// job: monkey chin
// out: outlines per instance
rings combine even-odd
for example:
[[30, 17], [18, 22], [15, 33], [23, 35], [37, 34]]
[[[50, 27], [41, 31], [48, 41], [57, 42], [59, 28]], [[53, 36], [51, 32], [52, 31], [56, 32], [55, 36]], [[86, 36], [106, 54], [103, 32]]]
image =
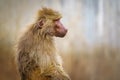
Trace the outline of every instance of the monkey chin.
[[67, 33], [63, 34], [58, 34], [54, 36], [57, 37], [64, 38], [66, 34]]

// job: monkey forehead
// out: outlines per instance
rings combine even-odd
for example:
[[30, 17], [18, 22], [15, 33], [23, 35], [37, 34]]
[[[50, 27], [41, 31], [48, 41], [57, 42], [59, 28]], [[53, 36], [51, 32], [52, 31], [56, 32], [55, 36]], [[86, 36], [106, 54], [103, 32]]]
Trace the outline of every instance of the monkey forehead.
[[47, 15], [45, 16], [47, 19], [58, 20], [56, 19], [61, 19], [62, 17], [63, 16], [57, 15], [52, 16], [54, 15]]
[[62, 16], [59, 12], [54, 10], [50, 8], [44, 8], [46, 7], [42, 8], [42, 9], [38, 11], [38, 14], [39, 18], [45, 18], [54, 19], [58, 19], [62, 18]]

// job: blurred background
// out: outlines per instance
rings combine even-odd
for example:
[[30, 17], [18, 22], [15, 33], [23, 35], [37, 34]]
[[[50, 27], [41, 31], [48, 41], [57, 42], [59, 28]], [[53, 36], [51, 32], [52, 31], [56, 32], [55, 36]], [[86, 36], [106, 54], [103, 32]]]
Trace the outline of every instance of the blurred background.
[[20, 78], [16, 68], [16, 65], [14, 59], [15, 56], [14, 47], [16, 40], [17, 37], [20, 31], [21, 31], [28, 25], [32, 23], [35, 19], [36, 14], [39, 9], [44, 6], [49, 7], [61, 12], [63, 16], [62, 20], [61, 20], [63, 24], [67, 27], [69, 31], [65, 38], [55, 38], [56, 40], [56, 45], [59, 51], [59, 52], [63, 59], [63, 64], [66, 71], [70, 76], [72, 80], [120, 80], [120, 0], [0, 0], [0, 80], [20, 80]]

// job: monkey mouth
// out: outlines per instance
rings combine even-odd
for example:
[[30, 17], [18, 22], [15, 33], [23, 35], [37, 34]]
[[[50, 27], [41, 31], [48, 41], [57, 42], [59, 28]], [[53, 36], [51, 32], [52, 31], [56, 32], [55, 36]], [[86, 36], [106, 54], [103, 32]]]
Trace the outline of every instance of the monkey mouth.
[[63, 34], [57, 34], [54, 36], [59, 37], [63, 38], [66, 34], [67, 33], [65, 33]]
[[63, 30], [60, 30], [56, 32], [55, 36], [57, 37], [61, 37], [62, 38], [66, 35], [67, 31], [67, 29]]

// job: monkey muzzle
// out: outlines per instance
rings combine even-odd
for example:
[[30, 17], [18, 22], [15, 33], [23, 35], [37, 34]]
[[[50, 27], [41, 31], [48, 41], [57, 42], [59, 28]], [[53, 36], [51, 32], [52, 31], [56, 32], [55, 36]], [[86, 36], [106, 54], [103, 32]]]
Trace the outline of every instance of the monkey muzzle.
[[57, 29], [55, 36], [58, 37], [64, 37], [66, 34], [68, 30], [67, 29], [63, 27], [64, 28], [61, 28]]

